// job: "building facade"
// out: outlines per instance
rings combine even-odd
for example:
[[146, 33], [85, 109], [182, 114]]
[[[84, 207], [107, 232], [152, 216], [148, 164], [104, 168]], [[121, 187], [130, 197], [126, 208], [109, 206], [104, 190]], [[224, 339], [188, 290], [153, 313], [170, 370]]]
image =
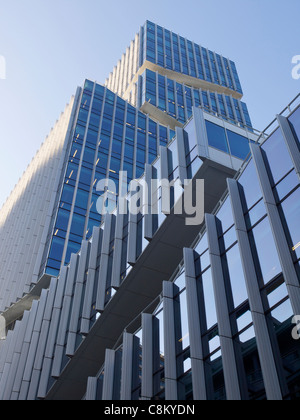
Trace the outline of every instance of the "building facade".
[[[105, 87], [89, 80], [80, 88], [18, 185], [1, 212], [1, 311], [8, 327], [6, 340], [0, 340], [0, 399], [23, 400], [49, 399], [124, 400], [278, 400], [299, 398], [300, 376], [298, 330], [296, 316], [300, 314], [299, 226], [300, 120], [299, 95], [269, 128], [258, 136], [251, 124], [234, 62], [147, 21], [107, 81]], [[130, 211], [137, 202], [139, 212]]]

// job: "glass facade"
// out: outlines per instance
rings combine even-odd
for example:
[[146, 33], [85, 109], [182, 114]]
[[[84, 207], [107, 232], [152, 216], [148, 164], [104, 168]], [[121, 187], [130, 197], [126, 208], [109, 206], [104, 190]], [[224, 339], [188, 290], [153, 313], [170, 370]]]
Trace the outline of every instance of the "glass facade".
[[141, 35], [141, 50], [140, 54], [142, 58], [140, 65], [147, 61], [158, 65], [167, 69], [222, 86], [237, 92], [242, 95], [243, 94], [240, 82], [234, 62], [223, 57], [180, 36], [149, 21], [148, 20], [142, 28]]
[[91, 81], [86, 80], [82, 94], [69, 155], [51, 243], [48, 258], [45, 264], [47, 274], [58, 275], [62, 262], [68, 265], [72, 253], [77, 253], [80, 249], [82, 240], [91, 238], [93, 226], [99, 226], [101, 222], [101, 216], [97, 209], [97, 204], [101, 191], [96, 190], [99, 181], [108, 178], [115, 182], [117, 196], [119, 184], [119, 174], [120, 170], [126, 171], [128, 184], [133, 178], [140, 178], [144, 171], [145, 163], [151, 163], [156, 159], [160, 145], [165, 146], [175, 134], [172, 130], [153, 121], [106, 88]]
[[140, 86], [138, 105], [139, 109], [146, 102], [151, 104], [180, 122], [184, 123], [192, 116], [192, 106], [201, 107], [206, 111], [217, 115], [234, 124], [239, 124], [240, 126], [247, 127], [251, 130], [252, 124], [246, 104], [229, 96], [215, 92], [201, 89], [197, 89], [178, 82], [151, 70], [147, 69], [140, 77], [139, 88]]
[[[163, 291], [159, 298], [160, 304], [149, 319], [149, 315], [141, 315], [142, 325], [134, 335], [139, 339], [140, 348], [149, 338], [149, 334], [156, 334], [159, 344], [152, 348], [151, 358], [161, 361], [152, 372], [151, 380], [158, 378], [150, 392], [145, 390], [143, 376], [148, 362], [142, 358], [150, 356], [144, 352], [139, 356], [140, 376], [131, 395], [131, 399], [167, 400], [171, 396], [175, 399], [193, 400], [202, 397], [209, 400], [223, 400], [232, 398], [234, 375], [237, 374], [240, 393], [239, 399], [262, 400], [271, 398], [272, 387], [268, 381], [270, 367], [266, 361], [266, 346], [270, 345], [268, 352], [275, 364], [277, 384], [281, 399], [295, 400], [300, 398], [300, 351], [299, 342], [293, 338], [292, 331], [296, 305], [293, 292], [290, 287], [291, 278], [286, 277], [285, 270], [288, 261], [292, 261], [293, 269], [289, 275], [294, 277], [298, 296], [300, 292], [299, 251], [300, 178], [296, 173], [282, 132], [278, 128], [261, 146], [255, 145], [262, 157], [261, 162], [266, 171], [263, 176], [256, 151], [239, 176], [230, 184], [229, 193], [211, 218], [206, 218], [206, 227], [201, 232], [195, 246], [185, 252], [183, 260], [170, 282], [164, 282]], [[211, 123], [206, 121], [208, 134], [219, 143], [210, 145], [226, 152], [236, 144], [234, 139], [228, 144], [228, 137], [220, 127], [211, 127]], [[280, 226], [275, 227], [274, 210], [270, 211], [269, 203], [265, 197], [265, 182], [272, 192]], [[291, 257], [278, 253], [285, 240], [277, 238], [281, 228], [286, 237], [286, 248]], [[290, 120], [295, 128], [295, 142], [300, 111], [299, 107]], [[227, 372], [230, 343], [234, 343], [231, 355], [236, 363]], [[223, 288], [226, 301], [225, 309], [220, 309], [220, 292]], [[223, 330], [226, 316], [230, 326], [225, 340]], [[121, 388], [117, 388], [116, 399], [122, 399]], [[170, 377], [177, 383], [176, 389], [170, 385]], [[124, 344], [117, 348], [122, 354], [125, 350]], [[100, 374], [106, 376], [106, 363]], [[200, 374], [202, 379], [201, 388], [197, 384]], [[254, 267], [251, 276], [248, 267]], [[267, 328], [262, 331], [262, 322]], [[263, 339], [265, 347], [260, 348]], [[199, 355], [200, 341], [202, 351]], [[253, 290], [257, 293], [254, 299]]]

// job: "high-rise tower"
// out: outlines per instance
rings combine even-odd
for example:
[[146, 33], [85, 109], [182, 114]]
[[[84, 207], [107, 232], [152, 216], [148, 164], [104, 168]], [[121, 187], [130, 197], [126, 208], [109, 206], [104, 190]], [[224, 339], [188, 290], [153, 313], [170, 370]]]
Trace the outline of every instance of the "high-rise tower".
[[[235, 64], [231, 61], [147, 20], [104, 85], [86, 79], [73, 98], [0, 212], [0, 327], [6, 321], [7, 338], [0, 341], [0, 399], [174, 400], [189, 399], [289, 399], [299, 397], [299, 361], [298, 330], [294, 316], [300, 313], [299, 232], [299, 168], [300, 108], [296, 99], [273, 123], [272, 130], [258, 133], [253, 129], [246, 105], [241, 101], [242, 91]], [[135, 184], [138, 194], [126, 189]]]

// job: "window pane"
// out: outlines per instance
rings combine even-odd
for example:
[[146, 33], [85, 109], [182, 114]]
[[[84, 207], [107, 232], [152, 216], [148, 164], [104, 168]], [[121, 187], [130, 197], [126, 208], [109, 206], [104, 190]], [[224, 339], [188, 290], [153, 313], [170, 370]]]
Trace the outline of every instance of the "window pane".
[[[258, 277], [263, 279], [265, 284], [271, 280], [282, 271], [278, 257], [277, 249], [275, 245], [268, 218], [265, 218], [262, 222], [257, 225], [252, 231], [253, 237], [255, 244], [252, 246], [254, 258], [259, 262], [259, 267]], [[251, 233], [250, 236], [251, 239]]]
[[240, 135], [229, 130], [227, 130], [227, 132], [231, 153], [232, 155], [243, 160], [245, 160], [247, 156], [248, 156], [250, 152], [249, 141], [248, 139]]
[[300, 188], [299, 188], [282, 203], [282, 207], [285, 219], [287, 223], [289, 231], [287, 234], [289, 242], [292, 248], [292, 252], [294, 250], [298, 258], [300, 257], [300, 226], [299, 222], [300, 208]]
[[253, 160], [251, 160], [241, 176], [238, 181], [243, 186], [247, 207], [249, 210], [262, 196], [261, 190]]
[[290, 123], [298, 140], [298, 141], [300, 145], [300, 106], [289, 118]]
[[227, 153], [229, 153], [229, 150], [227, 142], [226, 134], [225, 133], [225, 129], [219, 126], [208, 121], [206, 121], [206, 125], [208, 138], [209, 145]]
[[202, 280], [204, 293], [205, 305], [207, 324], [207, 328], [209, 329], [210, 328], [217, 323], [217, 319], [215, 301], [213, 286], [211, 275], [211, 269], [208, 269], [202, 276]]
[[269, 164], [274, 181], [275, 184], [287, 174], [293, 167], [293, 165], [288, 151], [280, 129], [277, 129], [273, 135], [263, 144], [262, 148], [266, 153], [266, 159]]
[[235, 307], [239, 306], [243, 302], [248, 299], [247, 291], [245, 281], [240, 255], [237, 244], [231, 250], [227, 252], [223, 259], [225, 271], [226, 272], [228, 266], [228, 272], [230, 280], [232, 291], [234, 303]]

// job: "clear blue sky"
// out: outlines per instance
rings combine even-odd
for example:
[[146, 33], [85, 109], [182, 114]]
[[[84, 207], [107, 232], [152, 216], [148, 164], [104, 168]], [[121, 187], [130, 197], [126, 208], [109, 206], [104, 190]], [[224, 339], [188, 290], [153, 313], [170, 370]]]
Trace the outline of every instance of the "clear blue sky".
[[7, 79], [0, 81], [0, 207], [9, 194], [77, 87], [88, 77], [102, 84], [142, 24], [148, 19], [228, 57], [236, 62], [249, 110], [255, 127], [262, 130], [300, 91], [300, 80], [294, 80], [291, 75], [292, 67], [291, 61], [293, 56], [300, 55], [299, 30], [300, 0], [150, 0], [0, 0], [0, 55], [5, 57], [7, 68]]

